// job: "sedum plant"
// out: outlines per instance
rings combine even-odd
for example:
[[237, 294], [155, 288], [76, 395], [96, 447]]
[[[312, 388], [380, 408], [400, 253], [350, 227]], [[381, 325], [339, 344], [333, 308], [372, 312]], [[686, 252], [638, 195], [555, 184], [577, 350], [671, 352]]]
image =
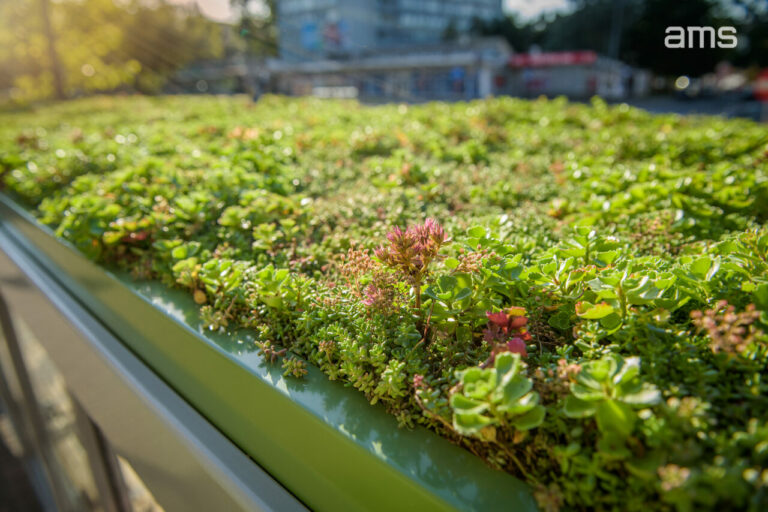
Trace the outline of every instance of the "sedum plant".
[[[768, 133], [766, 126], [744, 120], [650, 114], [624, 105], [498, 98], [468, 103], [364, 106], [355, 103], [262, 96], [256, 104], [241, 98], [131, 96], [85, 99], [0, 115], [0, 189], [88, 258], [127, 278], [157, 281], [186, 293], [204, 328], [225, 333], [214, 338], [235, 357], [251, 349], [292, 376], [302, 376], [310, 365], [394, 415], [401, 426], [424, 426], [464, 447], [494, 467], [527, 480], [542, 510], [768, 510], [768, 227]], [[239, 343], [242, 331], [248, 331], [258, 343]]]
[[387, 266], [393, 269], [405, 279], [412, 286], [416, 309], [421, 310], [421, 292], [422, 285], [429, 272], [429, 266], [437, 257], [441, 247], [450, 241], [442, 227], [433, 218], [427, 218], [424, 223], [412, 226], [405, 230], [395, 227], [387, 236], [389, 244], [378, 247], [375, 252], [376, 257]]
[[660, 402], [661, 396], [655, 386], [642, 382], [639, 377], [640, 361], [638, 357], [624, 358], [618, 355], [612, 354], [599, 360], [585, 363], [576, 377], [570, 393], [564, 400], [563, 409], [565, 415], [571, 418], [581, 418], [594, 417], [602, 435], [601, 448], [606, 453], [621, 455], [627, 453], [623, 448], [623, 443], [633, 432], [638, 419], [635, 408], [655, 405]]
[[520, 354], [507, 352], [496, 356], [493, 367], [489, 368], [470, 368], [459, 372], [459, 389], [450, 397], [450, 403], [453, 413], [453, 427], [461, 434], [474, 436], [489, 440], [496, 439], [495, 427], [510, 427], [524, 432], [542, 424], [546, 410], [540, 405], [538, 392], [532, 391], [533, 382], [521, 373], [521, 365]]

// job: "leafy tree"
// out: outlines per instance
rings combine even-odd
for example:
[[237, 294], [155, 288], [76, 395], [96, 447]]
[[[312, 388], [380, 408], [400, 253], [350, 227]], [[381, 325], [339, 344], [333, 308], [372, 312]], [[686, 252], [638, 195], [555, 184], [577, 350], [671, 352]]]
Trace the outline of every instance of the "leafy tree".
[[732, 0], [725, 5], [730, 8], [730, 12], [734, 12], [740, 15], [738, 27], [739, 37], [744, 39], [746, 44], [736, 52], [734, 59], [736, 64], [745, 66], [756, 65], [762, 67], [768, 67], [768, 4], [763, 0]]
[[[277, 17], [277, 0], [230, 0], [230, 4], [237, 12], [239, 16], [238, 29], [240, 35], [246, 42], [248, 53], [254, 55], [277, 55], [278, 42]], [[253, 11], [258, 7], [258, 12]]]
[[[200, 59], [207, 59], [222, 56], [222, 27], [205, 18], [199, 11], [196, 5], [190, 8], [184, 9], [162, 2], [155, 7], [136, 5], [134, 13], [122, 27], [123, 40], [120, 49], [124, 55], [131, 56], [140, 66], [134, 77], [134, 87], [141, 92], [156, 92], [162, 89], [169, 75], [184, 64]], [[119, 27], [119, 20], [112, 16], [104, 17], [105, 22]]]
[[[58, 56], [63, 73], [62, 92], [66, 96], [128, 88], [144, 92], [159, 92], [164, 86], [173, 72], [193, 60], [216, 57], [222, 54], [222, 27], [206, 18], [194, 7], [173, 6], [165, 1], [131, 0], [127, 2], [114, 2], [110, 0], [63, 0], [49, 3], [51, 30], [56, 39]], [[5, 71], [0, 78], [0, 98], [24, 101], [56, 96], [54, 65], [49, 49], [46, 25], [40, 7], [47, 2], [1, 2], [0, 7], [0, 66]]]
[[[582, 49], [593, 50], [604, 55], [609, 54], [610, 34], [614, 16], [613, 3], [609, 0], [581, 0], [572, 2], [573, 6], [572, 12], [565, 14], [559, 14], [546, 25], [541, 44], [542, 48], [549, 50], [565, 50]], [[627, 20], [636, 6], [636, 2], [628, 0], [624, 2], [624, 19]]]

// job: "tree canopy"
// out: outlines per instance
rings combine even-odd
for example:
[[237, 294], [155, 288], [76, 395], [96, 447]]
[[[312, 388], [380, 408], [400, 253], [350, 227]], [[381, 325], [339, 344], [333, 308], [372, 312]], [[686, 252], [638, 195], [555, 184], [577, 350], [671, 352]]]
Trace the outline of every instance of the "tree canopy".
[[[0, 2], [0, 68], [4, 70], [0, 77], [0, 98], [21, 101], [52, 97], [56, 93], [54, 70], [58, 67], [61, 73], [63, 94], [69, 96], [99, 91], [132, 90], [143, 92], [157, 92], [165, 87], [174, 88], [168, 78], [180, 67], [194, 60], [221, 57], [226, 43], [225, 31], [230, 30], [229, 26], [216, 23], [204, 17], [195, 6], [172, 5], [164, 0], [129, 0], [118, 2], [111, 0], [62, 0], [55, 2], [38, 0], [26, 2]], [[50, 18], [50, 31], [45, 27], [45, 9]], [[52, 37], [53, 53], [48, 48]]]

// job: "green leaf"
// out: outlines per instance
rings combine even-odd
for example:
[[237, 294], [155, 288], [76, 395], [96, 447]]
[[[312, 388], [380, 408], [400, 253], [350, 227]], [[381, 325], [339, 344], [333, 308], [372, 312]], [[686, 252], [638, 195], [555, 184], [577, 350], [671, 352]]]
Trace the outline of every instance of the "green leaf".
[[472, 275], [465, 273], [457, 273], [452, 276], [455, 277], [457, 281], [457, 286], [461, 288], [472, 288]]
[[496, 373], [499, 379], [499, 386], [504, 388], [507, 384], [517, 373], [520, 361], [520, 355], [518, 354], [507, 352], [497, 355], [494, 362], [494, 368], [496, 369]]
[[105, 232], [102, 237], [104, 243], [108, 245], [113, 245], [120, 241], [124, 235], [120, 232], [111, 231], [113, 232]]
[[618, 434], [611, 432], [605, 434], [598, 440], [597, 447], [602, 457], [617, 460], [628, 459], [632, 454], [625, 444], [626, 438]]
[[475, 238], [482, 238], [486, 236], [486, 228], [482, 226], [475, 226], [470, 228], [469, 228], [467, 232], [470, 237]]
[[459, 260], [455, 258], [451, 257], [444, 259], [444, 261], [445, 265], [448, 269], [453, 270], [459, 266]]
[[571, 392], [578, 398], [589, 401], [601, 400], [607, 398], [606, 394], [601, 385], [593, 386], [585, 385], [580, 378], [577, 383], [571, 386]]
[[465, 414], [480, 414], [489, 408], [489, 403], [469, 398], [459, 393], [453, 394], [450, 399], [450, 404], [452, 408], [456, 413]]
[[741, 288], [740, 286], [741, 291], [748, 292], [746, 293], [752, 292], [756, 290], [757, 286], [756, 284], [752, 282], [745, 281], [741, 283]]
[[546, 412], [544, 407], [538, 405], [526, 413], [514, 419], [511, 423], [517, 430], [528, 430], [540, 426], [544, 419]]
[[508, 410], [515, 405], [517, 401], [532, 389], [532, 381], [523, 375], [515, 375], [513, 379], [508, 380], [502, 389], [501, 404], [498, 408], [504, 408]]
[[702, 279], [705, 279], [709, 270], [712, 265], [712, 261], [709, 257], [705, 256], [697, 259], [693, 261], [690, 265], [690, 269], [693, 274]]
[[497, 379], [496, 375], [496, 371], [486, 370], [475, 367], [465, 370], [462, 376], [462, 382], [464, 386], [464, 393], [468, 396], [472, 398], [482, 399], [488, 396], [496, 386]]
[[619, 329], [623, 325], [623, 321], [620, 315], [616, 313], [613, 313], [609, 315], [600, 319], [599, 322], [601, 326], [607, 330], [607, 334], [611, 334]]
[[650, 384], [644, 384], [640, 390], [634, 393], [629, 393], [621, 395], [621, 400], [626, 403], [634, 405], [653, 405], [659, 403], [661, 400], [661, 394], [657, 388]]
[[174, 248], [171, 253], [171, 256], [175, 259], [183, 259], [187, 257], [188, 252], [188, 248], [185, 246], [181, 246]]
[[591, 387], [596, 387], [589, 380], [593, 380], [598, 383], [604, 383], [608, 382], [618, 369], [618, 362], [616, 356], [610, 355], [596, 361], [592, 361], [583, 365], [582, 370], [577, 378], [579, 382], [587, 384]]
[[712, 266], [711, 267], [707, 273], [705, 277], [705, 281], [710, 281], [718, 271], [720, 269], [721, 261], [721, 260], [718, 256], [713, 262]]
[[665, 290], [674, 284], [677, 279], [675, 275], [669, 272], [664, 272], [666, 273], [661, 274], [660, 278], [655, 281], [654, 284], [655, 287], [661, 290]]
[[618, 384], [622, 382], [628, 382], [635, 378], [639, 374], [640, 364], [640, 358], [635, 356], [626, 358], [620, 363], [620, 367], [611, 380], [614, 384]]
[[581, 418], [591, 416], [597, 411], [597, 402], [582, 400], [573, 395], [568, 395], [564, 401], [563, 411], [566, 416], [573, 418]]
[[469, 288], [461, 288], [456, 294], [453, 298], [453, 300], [458, 301], [464, 300], [472, 295], [472, 290]]
[[599, 252], [595, 254], [595, 259], [599, 261], [604, 267], [616, 260], [620, 253], [620, 251], [616, 250], [606, 251]]
[[587, 319], [600, 319], [614, 313], [614, 308], [608, 304], [604, 302], [599, 303], [594, 305], [588, 302], [580, 302], [576, 304], [576, 312], [579, 317]]
[[428, 286], [423, 293], [428, 297], [436, 301], [440, 300], [439, 294], [437, 293], [433, 287], [434, 286]]
[[444, 275], [439, 277], [438, 282], [439, 287], [442, 292], [449, 292], [453, 291], [457, 283], [457, 279], [455, 277], [451, 276]]
[[637, 417], [634, 411], [630, 407], [615, 400], [609, 400], [602, 401], [597, 407], [596, 418], [598, 427], [601, 432], [611, 433], [624, 438], [628, 437], [632, 432]]
[[753, 293], [753, 295], [757, 307], [762, 310], [768, 310], [768, 283], [763, 283], [758, 285]]
[[498, 407], [498, 410], [512, 416], [523, 415], [538, 405], [539, 401], [539, 394], [536, 392], [530, 392], [517, 400], [509, 403], [504, 403]]
[[454, 414], [453, 421], [453, 425], [457, 432], [464, 435], [473, 435], [477, 434], [485, 427], [490, 425], [497, 424], [496, 420], [477, 414]]
[[548, 320], [548, 324], [552, 327], [563, 330], [570, 328], [571, 324], [570, 319], [571, 315], [565, 311], [558, 311], [557, 313], [551, 316]]
[[664, 458], [663, 453], [655, 451], [641, 458], [637, 457], [625, 462], [625, 465], [631, 474], [638, 478], [650, 481], [655, 480], [658, 476], [657, 469], [663, 464]]

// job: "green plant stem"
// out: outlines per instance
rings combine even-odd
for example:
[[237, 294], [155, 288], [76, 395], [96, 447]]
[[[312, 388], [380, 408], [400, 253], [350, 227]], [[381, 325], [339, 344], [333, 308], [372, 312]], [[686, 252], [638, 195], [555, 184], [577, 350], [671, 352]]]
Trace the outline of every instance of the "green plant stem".
[[625, 321], [627, 317], [627, 302], [626, 297], [624, 293], [623, 288], [619, 284], [618, 293], [621, 307], [622, 317], [622, 321]]
[[521, 462], [513, 452], [507, 446], [502, 443], [495, 442], [496, 445], [502, 448], [502, 449], [510, 458], [513, 461], [520, 472], [527, 480], [532, 481], [538, 484], [540, 482], [527, 471], [525, 469]]
[[[510, 458], [515, 464], [522, 475], [527, 479], [532, 480], [538, 483], [536, 479], [530, 475], [516, 455], [504, 444], [494, 440], [493, 443], [500, 447]], [[512, 431], [514, 430], [501, 415], [497, 414], [496, 408], [491, 405], [491, 411], [493, 416], [499, 418], [501, 424], [504, 429]]]

